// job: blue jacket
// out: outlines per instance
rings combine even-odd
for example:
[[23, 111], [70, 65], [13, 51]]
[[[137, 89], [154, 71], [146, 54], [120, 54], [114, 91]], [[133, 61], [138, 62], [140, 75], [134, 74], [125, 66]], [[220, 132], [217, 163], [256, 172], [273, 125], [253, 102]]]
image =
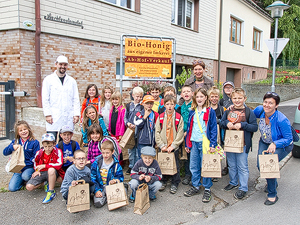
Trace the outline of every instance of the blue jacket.
[[[216, 147], [217, 145], [217, 124], [215, 111], [211, 108], [209, 106], [206, 113], [204, 113], [204, 120], [207, 127], [206, 131], [206, 135], [210, 142], [210, 147]], [[193, 123], [194, 125], [193, 119], [195, 112], [195, 110], [191, 110], [193, 111], [190, 111], [189, 116], [187, 128], [187, 133], [185, 139], [185, 146], [191, 149], [192, 145], [191, 141], [190, 141], [192, 133], [193, 127]]]
[[126, 111], [124, 119], [124, 122], [127, 128], [127, 123], [130, 122], [128, 123], [134, 124], [134, 119], [137, 112], [141, 112], [142, 111], [144, 107], [140, 104], [134, 105], [134, 102], [131, 102], [126, 105]]
[[144, 119], [143, 117], [145, 113], [145, 112], [144, 108], [139, 114], [138, 112], [134, 119], [134, 124], [136, 125], [137, 131], [137, 144], [149, 145], [154, 146], [155, 144], [155, 124], [157, 119], [159, 115], [158, 113], [152, 110], [152, 111], [154, 114], [154, 120], [152, 130], [151, 130], [150, 126], [149, 117], [146, 118], [148, 119]]
[[[36, 140], [27, 140], [24, 144], [23, 146], [24, 150], [25, 164], [27, 165], [20, 171], [24, 172], [23, 171], [28, 168], [33, 168], [34, 164], [33, 161], [35, 157], [36, 152], [39, 150], [40, 150], [40, 145], [38, 141]], [[15, 142], [15, 140], [13, 140], [3, 151], [3, 155], [7, 156], [11, 154], [14, 150], [13, 146]], [[19, 143], [22, 143], [20, 138]]]
[[[290, 121], [288, 119], [284, 114], [277, 110], [276, 110], [274, 114], [270, 117], [269, 118], [271, 126], [272, 140], [275, 144], [277, 149], [278, 148], [284, 148], [292, 144], [293, 142], [293, 138], [290, 125]], [[263, 111], [263, 106], [259, 106], [254, 109], [254, 113], [257, 118], [265, 118], [265, 112], [261, 112]]]
[[[97, 157], [91, 166], [91, 179], [92, 181], [95, 185], [95, 189], [94, 193], [95, 193], [100, 190], [102, 192], [104, 188], [103, 181], [100, 172], [103, 162], [103, 156], [101, 155]], [[108, 185], [110, 180], [117, 179], [121, 182], [125, 181], [124, 180], [123, 172], [122, 168], [119, 163], [119, 162], [114, 155], [113, 157], [114, 161], [113, 165], [109, 168], [107, 176], [107, 185]]]
[[[248, 119], [247, 117], [245, 122], [241, 122], [241, 128], [244, 132], [244, 139], [246, 146], [246, 152], [247, 154], [252, 146], [252, 134], [258, 130], [258, 127], [256, 117], [254, 113], [251, 109], [249, 109], [250, 111], [249, 117]], [[227, 118], [229, 110], [226, 110], [224, 113], [220, 122], [220, 127], [224, 129], [228, 130], [227, 124], [229, 123], [228, 119]], [[249, 120], [249, 124], [248, 122]], [[225, 133], [226, 135], [226, 132]]]
[[[103, 136], [107, 136], [109, 135], [103, 119], [102, 117], [99, 117], [99, 124], [101, 127], [103, 131]], [[88, 129], [85, 129], [85, 132], [83, 129], [83, 128], [81, 129], [83, 142], [87, 144], [88, 143], [88, 139], [87, 134]], [[92, 122], [89, 118], [88, 123], [88, 127], [92, 125]]]

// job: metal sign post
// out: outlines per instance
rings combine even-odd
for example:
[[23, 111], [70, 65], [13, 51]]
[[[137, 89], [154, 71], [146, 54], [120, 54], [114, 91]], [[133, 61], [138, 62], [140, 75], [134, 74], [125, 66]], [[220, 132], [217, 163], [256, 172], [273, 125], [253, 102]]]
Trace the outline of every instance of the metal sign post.
[[[130, 78], [125, 77], [125, 74], [123, 74], [123, 60], [125, 60], [127, 56], [125, 56], [124, 51], [124, 44], [125, 38], [134, 38], [137, 40], [142, 39], [140, 38], [152, 40], [157, 42], [159, 39], [161, 42], [166, 41], [172, 41], [172, 56], [170, 60], [171, 60], [172, 64], [172, 70], [171, 79], [167, 79], [160, 76], [157, 78], [153, 78], [155, 77], [149, 78], [147, 76], [147, 81], [159, 81], [172, 82], [173, 87], [175, 87], [175, 83], [176, 81], [175, 77], [176, 69], [176, 39], [171, 37], [148, 36], [144, 35], [140, 35], [122, 34], [120, 40], [120, 93], [122, 94], [123, 85], [123, 81], [141, 81], [141, 77], [140, 79], [138, 74], [134, 77], [128, 77]], [[143, 48], [151, 47], [146, 44]]]

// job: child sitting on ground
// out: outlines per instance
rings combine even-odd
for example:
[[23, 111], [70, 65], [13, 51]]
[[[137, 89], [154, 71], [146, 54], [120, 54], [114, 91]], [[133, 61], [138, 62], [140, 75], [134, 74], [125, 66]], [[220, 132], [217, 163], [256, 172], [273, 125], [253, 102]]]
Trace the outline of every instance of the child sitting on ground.
[[61, 128], [60, 133], [60, 137], [63, 139], [55, 146], [63, 151], [63, 160], [64, 164], [63, 164], [62, 168], [65, 172], [67, 170], [69, 166], [71, 166], [74, 160], [74, 153], [75, 151], [80, 149], [80, 147], [78, 143], [76, 141], [72, 140], [71, 141], [73, 134], [73, 129], [67, 125], [65, 125]]
[[86, 165], [87, 160], [86, 153], [82, 150], [77, 150], [74, 152], [74, 156], [73, 165], [70, 166], [66, 173], [63, 181], [61, 187], [61, 192], [64, 199], [66, 200], [68, 199], [68, 195], [69, 187], [78, 185], [78, 180], [84, 180], [85, 182], [90, 184], [90, 194], [94, 192], [94, 185], [92, 181], [91, 180], [91, 174], [90, 170]]
[[163, 175], [162, 182], [162, 186], [159, 191], [163, 191], [166, 187], [168, 178], [172, 177], [171, 187], [170, 189], [170, 193], [174, 194], [177, 192], [178, 186], [180, 182], [179, 152], [178, 150], [180, 145], [183, 141], [184, 137], [183, 129], [184, 123], [182, 118], [179, 113], [175, 112], [176, 98], [170, 95], [166, 95], [164, 99], [165, 107], [166, 108], [165, 112], [159, 115], [159, 119], [156, 121], [155, 130], [155, 140], [157, 144], [161, 151], [169, 153], [174, 152], [176, 163], [177, 173], [171, 176]]
[[142, 159], [138, 160], [136, 164], [134, 166], [131, 173], [131, 178], [132, 178], [129, 184], [132, 190], [132, 193], [129, 199], [129, 201], [133, 203], [135, 200], [136, 191], [139, 185], [143, 183], [147, 183], [149, 190], [149, 197], [151, 201], [155, 201], [156, 199], [156, 195], [157, 191], [161, 188], [162, 185], [160, 181], [162, 177], [161, 171], [158, 163], [155, 159], [156, 154], [156, 150], [152, 147], [146, 146], [141, 149], [142, 157], [141, 155]]
[[44, 204], [49, 203], [57, 196], [54, 189], [56, 180], [61, 183], [65, 173], [62, 168], [63, 162], [63, 154], [61, 150], [55, 147], [55, 136], [51, 133], [47, 133], [42, 136], [42, 144], [43, 148], [38, 151], [35, 156], [34, 163], [34, 167], [35, 171], [32, 175], [32, 178], [27, 182], [26, 189], [30, 191], [34, 190], [41, 186], [45, 182], [49, 182], [45, 186], [45, 190], [47, 194], [42, 203]]
[[94, 196], [94, 203], [95, 207], [99, 208], [106, 204], [107, 200], [106, 195], [105, 186], [109, 184], [110, 185], [117, 183], [117, 181], [123, 182], [124, 178], [122, 168], [119, 163], [118, 159], [114, 155], [114, 146], [112, 142], [107, 140], [102, 143], [101, 147], [102, 155], [96, 158], [91, 167], [91, 179], [95, 185]]

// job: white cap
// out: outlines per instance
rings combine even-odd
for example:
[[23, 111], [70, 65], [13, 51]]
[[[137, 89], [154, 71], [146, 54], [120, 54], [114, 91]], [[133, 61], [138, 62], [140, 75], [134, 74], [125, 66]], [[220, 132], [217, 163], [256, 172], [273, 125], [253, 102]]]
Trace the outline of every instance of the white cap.
[[66, 57], [62, 55], [60, 55], [59, 57], [58, 55], [56, 62], [59, 63], [68, 63], [68, 61], [67, 57]]

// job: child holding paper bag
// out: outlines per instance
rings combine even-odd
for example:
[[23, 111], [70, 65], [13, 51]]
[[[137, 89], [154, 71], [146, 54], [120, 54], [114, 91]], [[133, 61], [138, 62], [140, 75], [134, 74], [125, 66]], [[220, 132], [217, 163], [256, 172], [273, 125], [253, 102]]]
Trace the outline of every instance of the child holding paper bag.
[[183, 194], [187, 197], [190, 197], [200, 192], [200, 186], [203, 185], [205, 189], [202, 200], [202, 202], [206, 203], [210, 202], [211, 198], [211, 191], [210, 189], [213, 184], [211, 178], [202, 177], [202, 185], [200, 181], [201, 179], [201, 169], [202, 163], [204, 138], [208, 137], [206, 138], [210, 141], [209, 148], [210, 153], [215, 151], [214, 147], [217, 146], [217, 124], [215, 111], [209, 107], [208, 96], [207, 91], [203, 88], [199, 88], [194, 92], [192, 106], [192, 111], [190, 111], [187, 129], [187, 134], [185, 139], [186, 147], [186, 151], [190, 153], [190, 170], [192, 174], [192, 187], [187, 191]]
[[252, 133], [257, 131], [258, 127], [257, 123], [256, 118], [252, 110], [245, 106], [246, 97], [245, 92], [242, 88], [235, 88], [231, 95], [233, 106], [226, 110], [220, 122], [221, 128], [232, 130], [244, 130], [244, 145], [243, 152], [239, 153], [229, 152], [226, 153], [229, 170], [230, 183], [223, 190], [228, 191], [237, 188], [240, 182], [239, 190], [233, 195], [237, 199], [241, 199], [245, 197], [248, 190], [249, 169], [248, 168], [248, 155], [249, 151], [252, 146]]

